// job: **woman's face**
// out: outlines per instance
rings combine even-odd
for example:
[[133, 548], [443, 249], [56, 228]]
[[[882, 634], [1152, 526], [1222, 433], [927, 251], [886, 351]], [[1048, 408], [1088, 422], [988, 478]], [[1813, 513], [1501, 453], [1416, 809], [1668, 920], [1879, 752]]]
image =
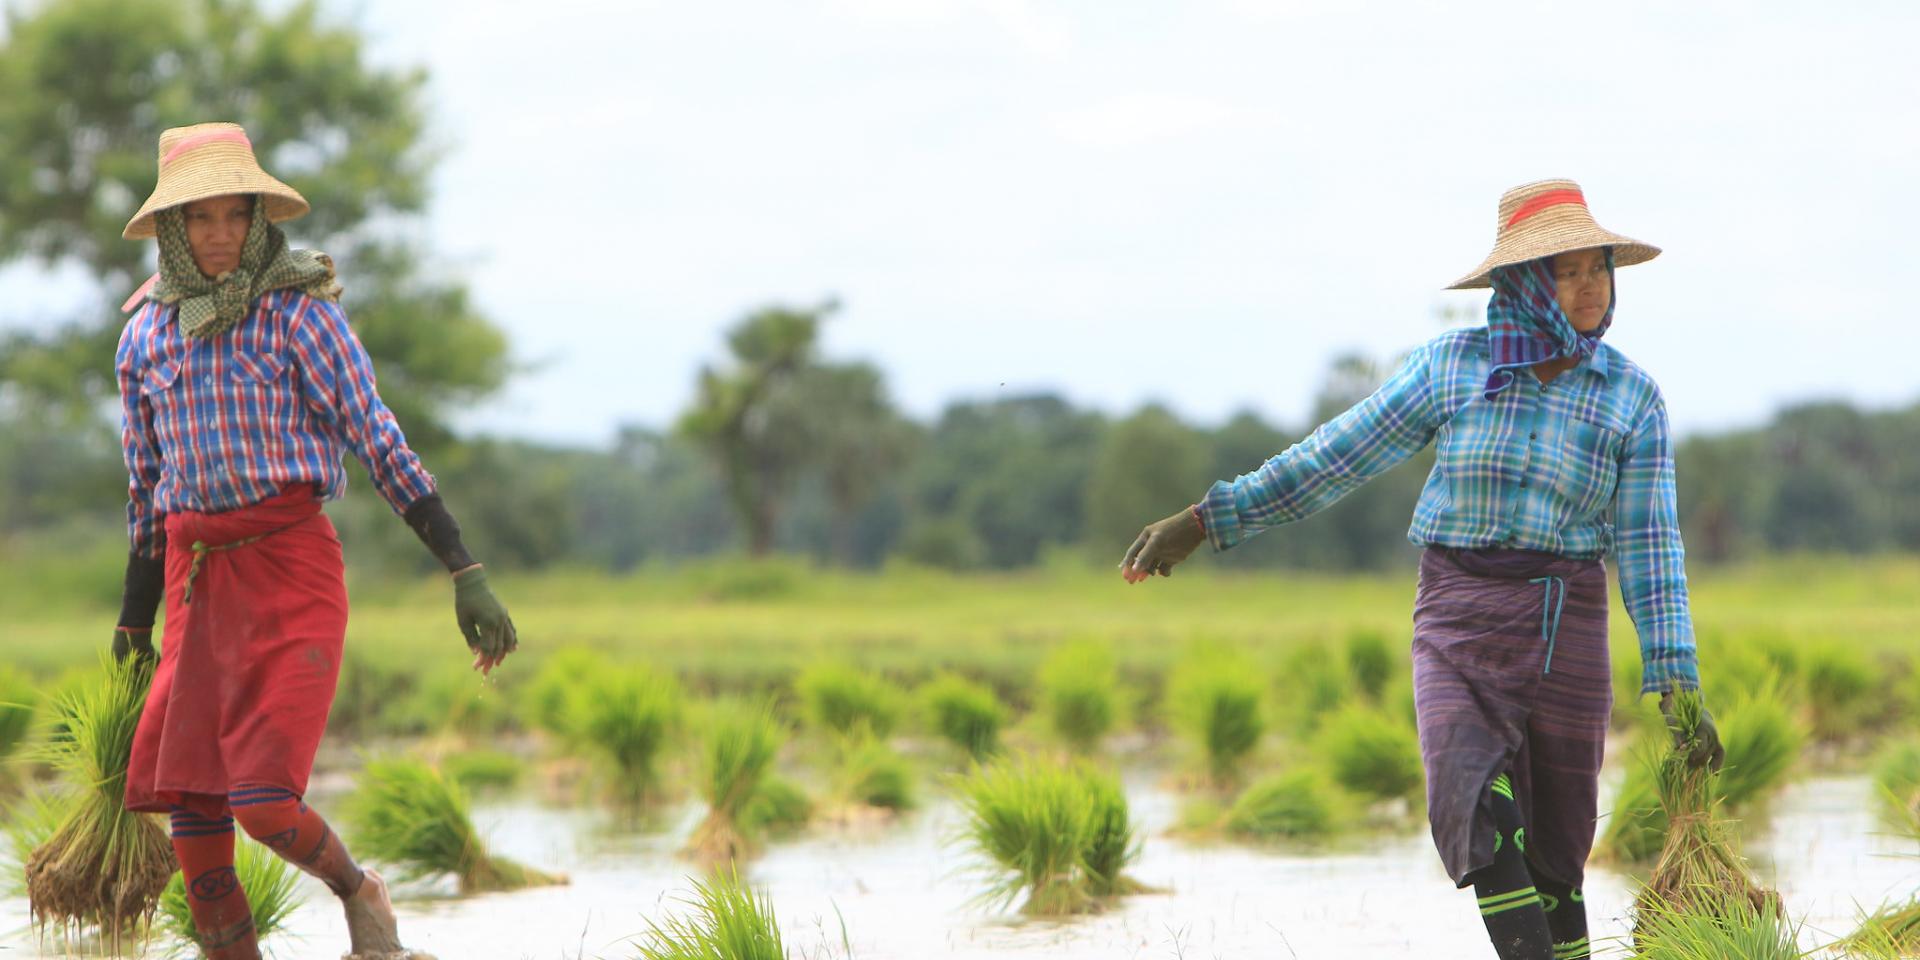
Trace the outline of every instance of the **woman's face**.
[[1591, 248], [1559, 254], [1551, 258], [1550, 267], [1555, 280], [1558, 303], [1577, 332], [1591, 332], [1599, 327], [1610, 305], [1612, 285], [1604, 248]]
[[217, 277], [239, 266], [242, 247], [251, 223], [253, 205], [251, 195], [235, 194], [195, 201], [184, 205], [183, 212], [189, 245], [197, 267], [207, 277]]

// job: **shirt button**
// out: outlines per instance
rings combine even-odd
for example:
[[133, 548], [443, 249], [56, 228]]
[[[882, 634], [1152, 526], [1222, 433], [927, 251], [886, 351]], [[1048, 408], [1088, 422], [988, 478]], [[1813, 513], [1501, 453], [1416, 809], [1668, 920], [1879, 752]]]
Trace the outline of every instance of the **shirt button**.
[[213, 385], [213, 378], [210, 374], [203, 376], [203, 384], [209, 386]]
[[1537, 432], [1529, 433], [1529, 441], [1537, 440]]

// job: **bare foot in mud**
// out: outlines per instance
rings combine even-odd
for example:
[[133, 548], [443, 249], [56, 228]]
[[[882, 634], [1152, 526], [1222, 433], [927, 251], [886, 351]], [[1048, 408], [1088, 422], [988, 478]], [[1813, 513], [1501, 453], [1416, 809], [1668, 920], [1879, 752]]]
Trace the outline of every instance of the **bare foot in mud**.
[[397, 924], [385, 881], [375, 870], [366, 869], [359, 889], [343, 902], [350, 939], [350, 953], [342, 960], [433, 960], [427, 955], [408, 950], [402, 946], [397, 933]]

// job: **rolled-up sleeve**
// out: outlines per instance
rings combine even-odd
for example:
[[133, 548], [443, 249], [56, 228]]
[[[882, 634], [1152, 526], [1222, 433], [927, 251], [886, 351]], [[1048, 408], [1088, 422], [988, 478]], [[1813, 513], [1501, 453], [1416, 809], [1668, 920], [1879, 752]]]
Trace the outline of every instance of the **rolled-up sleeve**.
[[140, 335], [148, 318], [148, 311], [143, 308], [124, 328], [116, 350], [115, 371], [121, 404], [122, 422], [121, 440], [124, 460], [128, 473], [128, 502], [126, 510], [131, 554], [149, 559], [160, 559], [164, 553], [163, 519], [155, 509], [155, 492], [160, 480], [162, 461], [153, 424], [152, 410], [146, 399], [143, 388], [146, 366]]
[[1256, 470], [1230, 481], [1217, 481], [1201, 503], [1202, 519], [1215, 550], [1228, 549], [1265, 529], [1302, 519], [1331, 505], [1371, 479], [1412, 457], [1432, 440], [1439, 427], [1431, 373], [1431, 344], [1413, 351], [1396, 373], [1369, 397], [1314, 431], [1311, 435], [1266, 462]]
[[378, 493], [397, 514], [436, 490], [433, 479], [407, 444], [399, 423], [378, 395], [372, 361], [349, 325], [345, 313], [336, 302], [308, 298], [293, 325], [292, 345], [309, 405], [366, 468]]
[[1615, 556], [1624, 604], [1639, 635], [1643, 664], [1642, 695], [1674, 688], [1698, 689], [1699, 675], [1684, 565], [1684, 548], [1677, 516], [1675, 476], [1668, 417], [1663, 399], [1657, 393], [1630, 434], [1620, 466], [1613, 506], [1616, 529]]

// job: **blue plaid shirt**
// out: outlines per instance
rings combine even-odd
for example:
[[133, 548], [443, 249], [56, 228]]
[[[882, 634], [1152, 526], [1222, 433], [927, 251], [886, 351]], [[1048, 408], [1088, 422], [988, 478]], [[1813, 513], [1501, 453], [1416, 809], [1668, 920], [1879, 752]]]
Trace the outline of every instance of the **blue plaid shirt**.
[[1249, 474], [1215, 484], [1200, 506], [1213, 548], [1226, 550], [1264, 529], [1305, 518], [1437, 441], [1437, 458], [1417, 505], [1408, 539], [1419, 545], [1474, 549], [1512, 546], [1582, 559], [1615, 558], [1625, 605], [1639, 632], [1643, 662], [1642, 694], [1675, 687], [1698, 688], [1698, 673], [1675, 498], [1674, 466], [1666, 406], [1654, 380], [1617, 350], [1601, 343], [1591, 358], [1545, 384], [1525, 375], [1489, 402], [1483, 393], [1490, 369], [1486, 327], [1447, 332], [1415, 350], [1380, 390]]
[[163, 516], [177, 511], [222, 512], [256, 504], [297, 483], [313, 483], [324, 500], [340, 497], [348, 483], [342, 455], [350, 450], [367, 468], [375, 488], [397, 513], [435, 490], [434, 481], [408, 446], [396, 419], [378, 395], [371, 361], [339, 305], [292, 290], [275, 290], [258, 297], [249, 316], [231, 331], [204, 340], [184, 337], [176, 320], [177, 308], [148, 300], [123, 329], [115, 365], [123, 413], [122, 449], [129, 472], [128, 526], [133, 553], [158, 559], [164, 549]]

